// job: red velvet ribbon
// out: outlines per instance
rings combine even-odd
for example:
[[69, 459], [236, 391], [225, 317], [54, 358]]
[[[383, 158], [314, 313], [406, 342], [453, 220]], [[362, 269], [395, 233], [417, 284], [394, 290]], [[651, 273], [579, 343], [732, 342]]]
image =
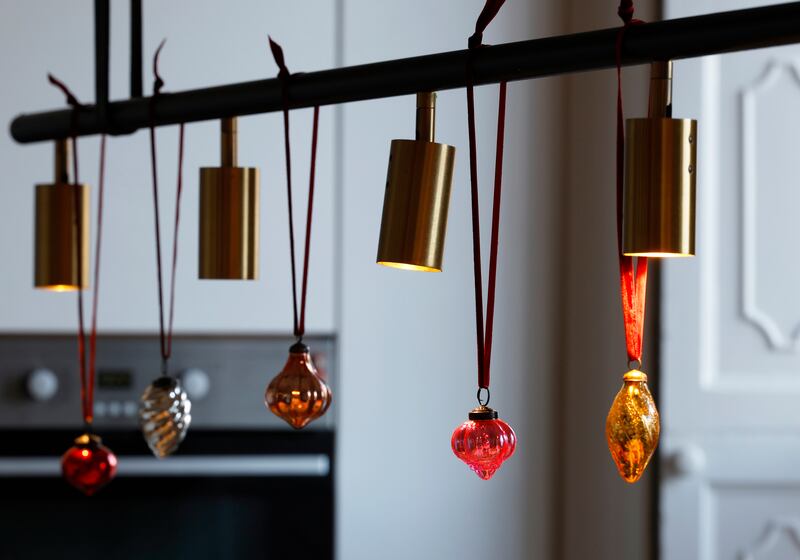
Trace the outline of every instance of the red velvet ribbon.
[[319, 106], [314, 106], [307, 211], [300, 305], [298, 311], [293, 208], [291, 169], [291, 158], [289, 124], [289, 107], [288, 88], [291, 75], [286, 65], [282, 48], [270, 36], [269, 41], [270, 48], [279, 70], [278, 77], [282, 82], [285, 157], [287, 181], [288, 214], [293, 304], [293, 314], [294, 334], [300, 341], [305, 333], [305, 318], [310, 249], [316, 169], [316, 157], [318, 137]]
[[[78, 319], [78, 347], [81, 407], [83, 418], [88, 430], [93, 420], [93, 405], [96, 363], [97, 313], [99, 297], [99, 278], [103, 220], [106, 135], [101, 135], [98, 186], [98, 198], [97, 231], [95, 249], [95, 265], [93, 279], [93, 294], [88, 357], [86, 350], [86, 336], [84, 314], [83, 289], [77, 289]], [[68, 103], [73, 109], [71, 128], [71, 136], [73, 147], [73, 168], [74, 184], [80, 185], [79, 175], [77, 135], [75, 134], [77, 114], [82, 105], [65, 84], [52, 75], [48, 75], [48, 80], [65, 94]], [[76, 230], [75, 237], [77, 268], [80, 277], [80, 264], [83, 260], [83, 217], [80, 210], [81, 202], [79, 189], [75, 189], [74, 205], [76, 210], [74, 223]]]
[[[175, 296], [176, 288], [176, 273], [178, 253], [178, 235], [180, 219], [180, 205], [182, 194], [182, 174], [184, 147], [184, 125], [182, 122], [179, 126], [179, 143], [177, 183], [174, 222], [171, 268], [169, 313], [165, 320], [164, 288], [162, 264], [157, 167], [157, 156], [155, 127], [151, 124], [150, 129], [150, 144], [154, 209], [155, 239], [159, 316], [159, 333], [162, 375], [166, 376], [168, 372], [168, 362], [171, 356], [173, 333]], [[154, 84], [150, 107], [151, 123], [153, 122], [156, 102], [161, 94], [164, 82], [159, 73], [158, 66], [160, 55], [165, 43], [164, 39], [156, 51], [153, 61]]]
[[628, 361], [641, 363], [648, 263], [648, 259], [644, 257], [636, 258], [624, 255], [622, 251], [623, 192], [624, 174], [624, 158], [625, 152], [624, 121], [621, 74], [621, 55], [625, 31], [632, 25], [640, 24], [645, 22], [633, 18], [634, 9], [632, 0], [621, 0], [618, 10], [618, 15], [623, 21], [623, 26], [618, 33], [616, 43], [617, 93], [616, 154], [617, 236], [618, 243], [621, 297]]
[[480, 389], [488, 389], [490, 382], [490, 369], [492, 348], [496, 282], [497, 258], [498, 254], [504, 139], [506, 97], [507, 85], [505, 81], [500, 84], [493, 198], [489, 272], [485, 330], [484, 325], [482, 276], [480, 241], [480, 222], [477, 167], [477, 157], [474, 94], [474, 79], [472, 71], [472, 50], [482, 47], [482, 33], [496, 15], [505, 0], [488, 0], [477, 20], [475, 33], [470, 37], [468, 43], [470, 51], [467, 72], [467, 100], [469, 139], [469, 151], [472, 216], [473, 260], [476, 312], [476, 337], [478, 372], [478, 385]]

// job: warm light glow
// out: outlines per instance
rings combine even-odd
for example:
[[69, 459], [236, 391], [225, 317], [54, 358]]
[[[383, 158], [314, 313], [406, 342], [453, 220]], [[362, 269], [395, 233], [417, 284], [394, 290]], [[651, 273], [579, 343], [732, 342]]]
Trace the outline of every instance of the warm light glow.
[[84, 457], [88, 457], [89, 455], [89, 451], [85, 449], [83, 450], [81, 450], [81, 455]]
[[78, 286], [74, 285], [60, 284], [55, 285], [50, 285], [36, 286], [36, 288], [56, 292], [69, 292], [77, 290]]
[[690, 253], [661, 252], [643, 252], [629, 253], [627, 252], [623, 254], [626, 256], [637, 257], [660, 258], [690, 257], [693, 257], [694, 255]]
[[418, 271], [427, 272], [441, 272], [441, 269], [434, 268], [420, 265], [415, 265], [406, 263], [383, 261], [377, 261], [377, 264], [388, 267], [395, 268], [403, 270]]

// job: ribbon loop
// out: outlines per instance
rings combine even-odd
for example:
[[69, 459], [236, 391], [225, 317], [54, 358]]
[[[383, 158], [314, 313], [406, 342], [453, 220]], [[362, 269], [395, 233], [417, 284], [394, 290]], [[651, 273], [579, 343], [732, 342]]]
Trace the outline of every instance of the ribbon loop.
[[291, 75], [285, 63], [283, 51], [280, 45], [268, 37], [271, 51], [276, 64], [279, 68], [278, 78], [283, 81], [283, 100], [284, 134], [288, 211], [291, 274], [293, 305], [293, 332], [300, 342], [305, 334], [305, 315], [307, 296], [307, 289], [313, 210], [313, 205], [316, 171], [316, 158], [318, 135], [319, 106], [314, 106], [309, 181], [308, 200], [301, 290], [299, 312], [298, 305], [293, 206], [289, 117], [288, 81]]
[[[78, 340], [78, 349], [81, 409], [83, 419], [88, 431], [93, 421], [93, 403], [96, 363], [97, 312], [99, 295], [99, 277], [103, 217], [106, 135], [101, 134], [99, 166], [97, 232], [95, 244], [95, 266], [93, 278], [93, 297], [91, 315], [91, 323], [88, 346], [88, 357], [86, 350], [86, 338], [84, 315], [83, 289], [79, 285], [77, 290]], [[77, 138], [75, 131], [76, 112], [82, 105], [66, 84], [51, 74], [47, 74], [49, 82], [64, 93], [67, 104], [74, 108], [70, 133], [73, 144], [73, 164], [74, 184], [80, 185], [78, 162]], [[79, 277], [84, 256], [83, 251], [83, 228], [81, 208], [80, 188], [76, 188], [74, 199], [75, 214], [74, 218], [75, 234], [75, 255]]]
[[[182, 196], [182, 174], [184, 147], [184, 123], [179, 124], [179, 142], [178, 167], [171, 265], [170, 296], [168, 318], [165, 318], [164, 287], [162, 264], [157, 164], [156, 136], [151, 117], [150, 136], [150, 145], [153, 193], [155, 242], [158, 296], [159, 322], [159, 334], [161, 361], [161, 372], [163, 376], [168, 376], [168, 362], [171, 356], [173, 333], [175, 296], [176, 288], [176, 275], [178, 251], [178, 235], [180, 219], [180, 204]], [[159, 96], [164, 85], [164, 81], [159, 73], [158, 66], [161, 52], [167, 39], [163, 39], [156, 51], [153, 60], [153, 72], [154, 76], [153, 95], [150, 106], [151, 116], [154, 110], [154, 100]]]
[[632, 0], [621, 0], [620, 4], [617, 11], [618, 15], [622, 20], [625, 26], [631, 23], [634, 13], [634, 8]]
[[[506, 81], [500, 84], [492, 216], [489, 273], [485, 330], [484, 322], [481, 253], [480, 248], [480, 222], [474, 96], [474, 91], [470, 60], [468, 66], [467, 99], [469, 146], [470, 183], [472, 215], [473, 266], [475, 289], [477, 360], [479, 396], [482, 388], [488, 390], [490, 382], [490, 371], [495, 300], [497, 260], [498, 255], [504, 138], [506, 95], [507, 87]], [[482, 33], [495, 16], [505, 0], [487, 0], [476, 24], [476, 33], [470, 37], [468, 43], [471, 50], [482, 45]]]
[[616, 110], [616, 199], [617, 239], [619, 255], [620, 287], [627, 355], [630, 362], [636, 361], [641, 364], [648, 264], [648, 259], [644, 257], [633, 258], [622, 253], [622, 234], [625, 142], [624, 131], [624, 117], [621, 72], [621, 62], [622, 46], [625, 32], [630, 25], [644, 23], [640, 20], [633, 19], [634, 8], [632, 0], [621, 0], [617, 13], [623, 21], [623, 27], [618, 31], [616, 46], [617, 93]]
[[505, 2], [505, 0], [487, 0], [483, 8], [476, 21], [475, 31], [473, 35], [468, 38], [468, 48], [473, 49], [482, 45], [483, 33], [488, 26], [497, 14]]

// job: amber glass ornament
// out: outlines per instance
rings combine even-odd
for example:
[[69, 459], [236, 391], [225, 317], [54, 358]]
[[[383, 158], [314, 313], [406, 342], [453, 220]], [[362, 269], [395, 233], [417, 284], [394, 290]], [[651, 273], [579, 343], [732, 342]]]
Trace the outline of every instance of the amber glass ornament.
[[284, 420], [295, 429], [300, 429], [324, 414], [330, 405], [332, 398], [331, 390], [319, 375], [314, 365], [307, 346], [300, 341], [291, 347], [288, 359], [282, 370], [269, 384], [265, 393], [265, 404], [273, 413]]
[[470, 412], [469, 419], [458, 427], [453, 433], [451, 440], [451, 446], [455, 455], [464, 462], [481, 478], [485, 480], [489, 480], [500, 467], [502, 463], [513, 455], [516, 445], [516, 436], [512, 428], [505, 422], [499, 419], [496, 411], [482, 404]]
[[117, 468], [117, 457], [111, 450], [103, 445], [100, 437], [93, 434], [85, 433], [74, 440], [74, 446], [65, 452], [61, 459], [62, 476], [70, 484], [88, 496], [94, 494], [114, 478]]
[[191, 422], [191, 403], [186, 393], [177, 379], [167, 376], [162, 376], [149, 385], [140, 398], [139, 419], [142, 432], [148, 446], [156, 457], [163, 458], [173, 453], [178, 447], [185, 437]]
[[621, 476], [627, 483], [635, 483], [642, 475], [658, 444], [660, 429], [659, 415], [653, 398], [647, 386], [647, 376], [636, 368], [627, 372], [623, 378], [624, 384], [615, 398], [608, 415], [606, 425], [606, 436], [610, 452]]

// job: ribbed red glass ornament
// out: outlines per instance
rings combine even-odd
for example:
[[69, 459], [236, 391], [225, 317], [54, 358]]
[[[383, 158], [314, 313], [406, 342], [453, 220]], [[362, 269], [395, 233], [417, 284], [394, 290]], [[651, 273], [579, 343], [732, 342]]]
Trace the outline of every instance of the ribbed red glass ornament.
[[70, 484], [88, 496], [91, 496], [113, 479], [117, 469], [117, 457], [111, 450], [103, 445], [101, 440], [97, 435], [85, 433], [74, 440], [75, 445], [66, 451], [61, 458], [62, 476]]
[[481, 478], [485, 480], [489, 480], [505, 461], [514, 454], [516, 443], [516, 436], [512, 428], [505, 422], [499, 419], [496, 411], [486, 406], [482, 405], [469, 412], [469, 419], [458, 427], [453, 433], [451, 440], [451, 444], [454, 454], [465, 463]]

